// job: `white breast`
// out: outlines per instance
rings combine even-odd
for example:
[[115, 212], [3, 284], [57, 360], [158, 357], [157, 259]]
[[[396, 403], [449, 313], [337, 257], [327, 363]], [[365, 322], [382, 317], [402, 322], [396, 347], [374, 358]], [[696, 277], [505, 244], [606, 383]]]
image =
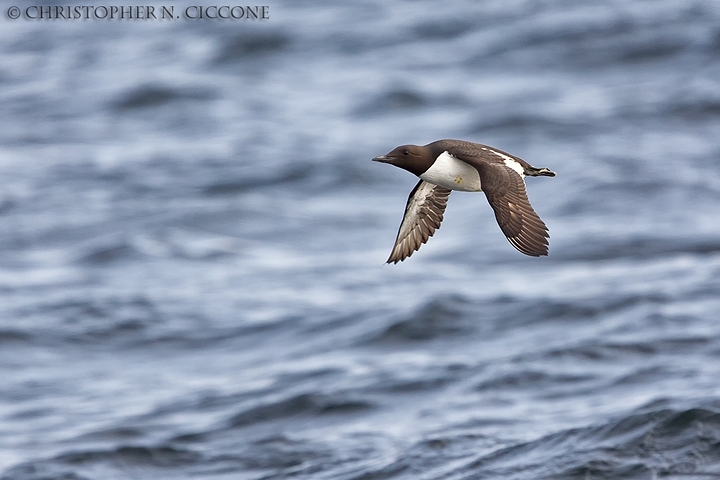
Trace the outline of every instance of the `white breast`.
[[433, 184], [452, 190], [469, 191], [481, 191], [481, 181], [477, 170], [473, 167], [462, 161], [457, 159], [446, 151], [441, 154], [427, 171], [420, 175], [421, 179]]

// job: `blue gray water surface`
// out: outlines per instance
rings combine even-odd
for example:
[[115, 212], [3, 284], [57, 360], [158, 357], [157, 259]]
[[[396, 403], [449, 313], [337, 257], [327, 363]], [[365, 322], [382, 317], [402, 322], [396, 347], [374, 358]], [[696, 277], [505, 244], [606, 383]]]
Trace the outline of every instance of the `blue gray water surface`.
[[[0, 478], [5, 480], [78, 479], [681, 479], [720, 478], [720, 2], [708, 0], [373, 2], [273, 1], [269, 21], [12, 21], [4, 14], [14, 2], [1, 0], [0, 87]], [[414, 178], [408, 172], [369, 161], [402, 143], [423, 144], [441, 138], [460, 138], [492, 145], [559, 173], [556, 178], [528, 178], [529, 196], [552, 232], [549, 258], [523, 257], [504, 239], [482, 194], [453, 193], [443, 226], [426, 246], [403, 264], [385, 266]]]

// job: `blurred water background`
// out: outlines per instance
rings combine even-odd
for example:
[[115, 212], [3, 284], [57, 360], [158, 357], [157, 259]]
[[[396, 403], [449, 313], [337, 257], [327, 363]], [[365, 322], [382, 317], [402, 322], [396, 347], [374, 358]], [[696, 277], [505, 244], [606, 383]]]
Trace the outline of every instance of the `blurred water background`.
[[[0, 76], [0, 474], [2, 480], [79, 479], [595, 479], [720, 479], [720, 1], [698, 0], [378, 2], [272, 1], [267, 21], [196, 20], [134, 21], [8, 19], [11, 0], [2, 0]], [[369, 161], [401, 143], [424, 144], [444, 137], [486, 143], [558, 172], [557, 178], [528, 178], [529, 196], [552, 233], [549, 258], [523, 257], [505, 240], [483, 195], [452, 194], [442, 230], [407, 262], [385, 266], [408, 194], [417, 180], [406, 171]]]

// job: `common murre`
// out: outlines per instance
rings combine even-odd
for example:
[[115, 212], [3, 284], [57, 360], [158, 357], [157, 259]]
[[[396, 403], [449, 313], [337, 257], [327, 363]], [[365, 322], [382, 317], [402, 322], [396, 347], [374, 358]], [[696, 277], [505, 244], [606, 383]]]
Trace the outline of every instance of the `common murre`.
[[386, 263], [396, 263], [409, 257], [425, 243], [440, 226], [450, 193], [454, 190], [477, 192], [483, 191], [495, 213], [498, 224], [510, 243], [519, 251], [530, 256], [544, 256], [548, 254], [548, 229], [533, 209], [527, 197], [524, 176], [548, 176], [555, 177], [556, 173], [546, 168], [536, 168], [519, 158], [491, 147], [466, 141], [445, 139], [433, 142], [424, 146], [410, 145], [399, 146], [387, 154], [378, 156], [371, 160], [398, 166], [418, 176], [420, 180], [409, 195], [404, 214], [392, 252]]

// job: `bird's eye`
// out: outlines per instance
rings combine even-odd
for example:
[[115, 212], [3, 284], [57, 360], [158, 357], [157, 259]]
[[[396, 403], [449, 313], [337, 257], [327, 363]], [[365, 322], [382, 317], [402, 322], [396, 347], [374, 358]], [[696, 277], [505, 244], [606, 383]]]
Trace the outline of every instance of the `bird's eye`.
[[407, 155], [409, 154], [409, 151], [406, 149], [405, 148], [402, 152], [402, 154], [406, 156]]

